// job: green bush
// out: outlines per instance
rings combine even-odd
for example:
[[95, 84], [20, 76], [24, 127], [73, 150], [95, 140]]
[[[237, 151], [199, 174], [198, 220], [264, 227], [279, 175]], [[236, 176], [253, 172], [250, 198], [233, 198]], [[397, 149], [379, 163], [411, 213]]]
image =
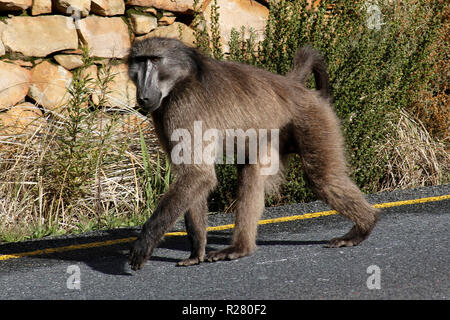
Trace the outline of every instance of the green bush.
[[[299, 46], [309, 44], [324, 54], [327, 64], [333, 91], [334, 107], [341, 121], [347, 148], [347, 155], [354, 181], [365, 192], [380, 191], [389, 159], [379, 152], [379, 147], [391, 138], [400, 110], [410, 110], [420, 95], [418, 88], [423, 88], [435, 74], [429, 72], [438, 61], [426, 59], [439, 36], [444, 5], [444, 1], [365, 1], [327, 0], [312, 8], [308, 7], [306, 0], [286, 1], [271, 1], [269, 19], [266, 27], [264, 40], [257, 44], [251, 30], [233, 30], [229, 41], [230, 53], [223, 58], [251, 64], [279, 74], [284, 74], [290, 70], [294, 54]], [[314, 200], [312, 193], [308, 190], [302, 174], [299, 158], [294, 156], [287, 173], [287, 182], [282, 186], [280, 195], [266, 200], [268, 205]], [[236, 191], [236, 179], [233, 175], [234, 170], [222, 165], [217, 171], [220, 182], [218, 191], [211, 197], [213, 207], [227, 208]], [[216, 52], [213, 45], [206, 53]], [[213, 27], [211, 34], [217, 38], [217, 33]], [[245, 32], [250, 33], [250, 37], [245, 37]], [[218, 21], [216, 16], [212, 21]]]

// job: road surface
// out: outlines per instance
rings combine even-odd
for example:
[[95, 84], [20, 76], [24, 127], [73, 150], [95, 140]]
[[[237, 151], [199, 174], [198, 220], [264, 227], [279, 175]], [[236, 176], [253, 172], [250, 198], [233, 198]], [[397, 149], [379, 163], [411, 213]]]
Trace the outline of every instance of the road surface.
[[[352, 224], [340, 215], [328, 215], [329, 208], [320, 201], [266, 209], [262, 218], [267, 223], [259, 226], [258, 249], [253, 255], [237, 260], [202, 264], [190, 267], [175, 267], [176, 262], [190, 255], [187, 237], [177, 234], [166, 237], [141, 271], [133, 272], [126, 263], [131, 238], [138, 234], [138, 229], [122, 229], [88, 233], [83, 235], [45, 239], [12, 244], [0, 244], [0, 299], [181, 299], [194, 300], [251, 299], [256, 304], [265, 300], [340, 299], [450, 299], [450, 265], [449, 244], [450, 216], [450, 185], [368, 195], [371, 204], [394, 203], [392, 207], [383, 208], [381, 217], [371, 236], [357, 247], [332, 249], [324, 247], [327, 240], [346, 233]], [[232, 229], [208, 232], [208, 250], [221, 249], [229, 243]], [[209, 217], [209, 224], [215, 226], [227, 225], [233, 222], [232, 214], [217, 214]], [[423, 203], [397, 201], [426, 198]], [[174, 230], [183, 231], [183, 223], [177, 223]], [[290, 221], [280, 222], [284, 217], [299, 216]]]

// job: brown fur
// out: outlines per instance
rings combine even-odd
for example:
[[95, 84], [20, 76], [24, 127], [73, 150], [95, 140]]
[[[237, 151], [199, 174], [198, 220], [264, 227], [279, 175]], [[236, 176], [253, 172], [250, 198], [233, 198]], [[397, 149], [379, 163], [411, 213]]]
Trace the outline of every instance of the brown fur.
[[[151, 38], [137, 43], [133, 46], [130, 56], [130, 66], [138, 58], [153, 56], [173, 55], [172, 61], [183, 61], [177, 68], [188, 68], [189, 72], [178, 80], [167, 96], [152, 114], [158, 137], [168, 154], [175, 145], [170, 139], [172, 131], [178, 128], [187, 128], [192, 134], [194, 121], [203, 120], [203, 130], [214, 128], [224, 131], [229, 128], [254, 129], [280, 129], [280, 162], [285, 164], [288, 154], [298, 153], [301, 157], [306, 176], [314, 192], [332, 207], [355, 223], [354, 227], [345, 236], [331, 240], [329, 246], [333, 247], [357, 245], [369, 235], [377, 220], [377, 211], [368, 204], [363, 195], [348, 176], [339, 122], [328, 100], [328, 79], [321, 70], [325, 70], [318, 55], [312, 58], [311, 51], [301, 59], [297, 59], [292, 72], [287, 76], [281, 76], [247, 65], [231, 62], [220, 62], [206, 57], [174, 40], [159, 38]], [[238, 258], [254, 252], [258, 221], [264, 209], [264, 186], [280, 179], [260, 174], [261, 164], [239, 165], [239, 184], [234, 235], [231, 246], [223, 250], [211, 252], [205, 257], [207, 196], [215, 188], [217, 181], [213, 165], [175, 165], [176, 180], [161, 200], [154, 213], [145, 224], [141, 234], [131, 250], [130, 263], [133, 269], [141, 268], [165, 233], [181, 214], [185, 214], [186, 227], [192, 246], [192, 253], [188, 259], [181, 261], [178, 265], [189, 265], [202, 262], [205, 258], [209, 261]], [[306, 73], [316, 70], [316, 81], [319, 80], [319, 91], [305, 89]], [[165, 69], [162, 63], [157, 70], [161, 75]], [[301, 68], [306, 57], [312, 59]]]

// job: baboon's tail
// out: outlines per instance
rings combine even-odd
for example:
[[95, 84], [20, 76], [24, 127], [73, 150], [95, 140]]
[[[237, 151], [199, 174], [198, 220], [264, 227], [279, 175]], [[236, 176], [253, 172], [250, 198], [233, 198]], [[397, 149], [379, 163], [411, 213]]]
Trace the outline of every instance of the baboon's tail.
[[327, 67], [322, 56], [317, 50], [307, 45], [298, 49], [294, 58], [294, 64], [292, 69], [286, 76], [290, 77], [299, 81], [304, 84], [305, 84], [312, 72], [314, 75], [316, 84], [316, 88], [320, 91], [321, 96], [324, 98], [330, 98], [331, 96], [329, 81], [329, 78], [327, 72]]

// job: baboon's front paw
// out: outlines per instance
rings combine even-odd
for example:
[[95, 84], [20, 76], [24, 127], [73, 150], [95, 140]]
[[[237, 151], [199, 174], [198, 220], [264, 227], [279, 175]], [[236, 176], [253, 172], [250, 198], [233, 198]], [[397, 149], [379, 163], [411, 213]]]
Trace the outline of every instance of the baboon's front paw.
[[249, 255], [252, 251], [247, 249], [237, 248], [233, 246], [228, 247], [222, 250], [209, 252], [206, 257], [206, 261], [210, 262], [214, 262], [222, 260], [232, 260]]
[[133, 245], [133, 246], [130, 251], [129, 259], [129, 263], [131, 267], [132, 270], [137, 270], [141, 269], [146, 262], [150, 257], [152, 253], [153, 249], [152, 247], [146, 239], [138, 238]]
[[190, 258], [180, 261], [177, 264], [177, 266], [190, 266], [200, 264], [202, 261], [203, 263], [203, 258], [197, 257], [190, 257]]

